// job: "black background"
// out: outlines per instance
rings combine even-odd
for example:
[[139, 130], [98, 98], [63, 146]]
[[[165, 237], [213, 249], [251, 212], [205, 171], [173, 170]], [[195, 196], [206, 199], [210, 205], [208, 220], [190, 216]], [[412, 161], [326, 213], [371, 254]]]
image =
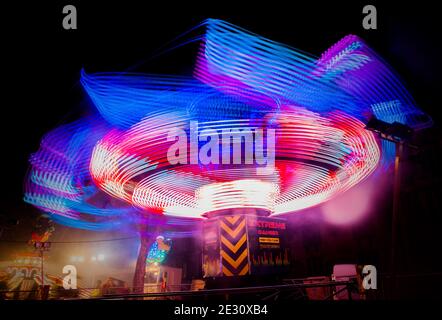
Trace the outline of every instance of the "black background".
[[[38, 212], [22, 202], [22, 187], [29, 155], [37, 150], [41, 138], [46, 132], [81, 112], [84, 104], [84, 94], [78, 83], [80, 68], [90, 71], [121, 71], [148, 58], [159, 47], [207, 18], [223, 19], [273, 40], [285, 43], [318, 56], [330, 46], [349, 33], [359, 35], [394, 67], [401, 76], [420, 107], [435, 119], [435, 127], [429, 135], [431, 150], [430, 160], [415, 160], [427, 169], [420, 187], [428, 196], [420, 201], [432, 203], [424, 209], [417, 203], [408, 208], [408, 216], [423, 216], [420, 230], [410, 241], [419, 241], [416, 249], [434, 257], [427, 261], [426, 271], [441, 270], [439, 254], [440, 239], [437, 235], [441, 222], [440, 190], [441, 178], [439, 163], [441, 137], [439, 128], [440, 120], [441, 72], [440, 11], [435, 3], [420, 1], [411, 5], [403, 2], [385, 4], [375, 1], [378, 13], [378, 30], [366, 30], [362, 28], [362, 7], [368, 3], [352, 1], [347, 3], [336, 1], [323, 4], [315, 1], [218, 2], [208, 1], [200, 3], [189, 1], [176, 3], [169, 1], [127, 1], [59, 1], [17, 2], [13, 5], [2, 5], [2, 57], [1, 170], [2, 200], [1, 213], [23, 219], [32, 218]], [[168, 64], [160, 69], [154, 61], [142, 65], [142, 70], [149, 72], [174, 72], [189, 73], [194, 63], [193, 53], [188, 52], [168, 60]], [[68, 4], [76, 5], [78, 13], [78, 30], [64, 30], [62, 26], [62, 7]], [[404, 219], [410, 229], [417, 224], [414, 219]], [[411, 269], [419, 269], [420, 261], [414, 258]]]

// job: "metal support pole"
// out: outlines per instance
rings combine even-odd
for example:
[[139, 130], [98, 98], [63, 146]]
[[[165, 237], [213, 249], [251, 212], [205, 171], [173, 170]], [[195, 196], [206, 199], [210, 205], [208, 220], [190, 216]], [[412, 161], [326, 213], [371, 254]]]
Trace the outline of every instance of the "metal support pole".
[[43, 254], [44, 250], [42, 249], [40, 250], [41, 264], [41, 276], [42, 282], [41, 286], [42, 284], [42, 290], [44, 287], [44, 261], [43, 263], [44, 252]]
[[396, 291], [397, 287], [396, 280], [396, 275], [397, 245], [397, 228], [399, 212], [400, 202], [400, 194], [401, 172], [401, 164], [403, 152], [404, 144], [403, 142], [397, 142], [396, 145], [396, 152], [394, 168], [393, 205], [392, 219], [391, 246], [391, 259], [390, 263], [392, 284], [392, 295], [394, 299], [396, 296]]

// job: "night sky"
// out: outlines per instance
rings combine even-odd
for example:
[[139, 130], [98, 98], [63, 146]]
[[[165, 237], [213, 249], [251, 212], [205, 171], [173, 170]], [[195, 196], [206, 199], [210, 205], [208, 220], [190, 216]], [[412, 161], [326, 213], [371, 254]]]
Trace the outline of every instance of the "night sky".
[[[154, 5], [152, 0], [141, 6], [140, 2], [123, 1], [119, 4], [112, 2], [62, 1], [58, 4], [39, 1], [29, 5], [19, 4], [2, 9], [6, 22], [2, 30], [3, 73], [3, 77], [1, 177], [2, 195], [1, 216], [20, 219], [20, 226], [9, 226], [8, 237], [13, 235], [14, 239], [27, 240], [30, 226], [39, 212], [23, 202], [23, 180], [26, 173], [29, 155], [37, 150], [42, 136], [51, 129], [82, 114], [89, 104], [78, 82], [80, 70], [84, 67], [87, 72], [124, 70], [141, 62], [138, 70], [155, 73], [190, 73], [194, 62], [194, 52], [191, 48], [178, 55], [166, 56], [160, 66], [155, 60], [142, 63], [159, 47], [207, 18], [223, 19], [271, 39], [293, 46], [318, 56], [326, 49], [347, 34], [352, 33], [361, 37], [397, 70], [420, 107], [434, 119], [435, 127], [416, 138], [422, 145], [421, 151], [410, 154], [404, 172], [402, 201], [401, 242], [402, 250], [409, 253], [403, 260], [404, 272], [442, 272], [439, 255], [440, 240], [437, 233], [441, 225], [441, 185], [440, 158], [441, 153], [440, 108], [441, 72], [440, 13], [435, 4], [387, 5], [374, 2], [378, 11], [378, 30], [364, 30], [361, 23], [363, 3], [346, 4], [334, 1], [328, 5], [310, 1], [289, 3], [272, 1], [268, 3], [252, 2], [242, 5], [208, 1], [199, 4], [187, 2], [177, 5], [168, 2]], [[359, 245], [376, 232], [388, 238], [388, 217], [391, 206], [388, 199], [392, 195], [387, 192], [379, 205], [382, 218], [374, 218], [360, 234], [348, 238]], [[63, 30], [62, 25], [62, 7], [67, 4], [76, 5], [78, 12], [78, 30]], [[377, 241], [367, 254], [381, 248], [381, 239]]]

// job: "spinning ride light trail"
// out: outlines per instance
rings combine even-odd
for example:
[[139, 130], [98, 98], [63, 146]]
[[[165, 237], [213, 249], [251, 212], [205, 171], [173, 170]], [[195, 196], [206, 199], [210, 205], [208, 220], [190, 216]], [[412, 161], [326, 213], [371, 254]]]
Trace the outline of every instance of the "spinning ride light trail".
[[[42, 141], [40, 150], [30, 158], [31, 168], [25, 190], [25, 200], [51, 215], [58, 222], [81, 228], [92, 229], [118, 228], [126, 224], [161, 223], [149, 216], [173, 217], [163, 221], [168, 226], [191, 225], [192, 221], [183, 218], [202, 218], [207, 212], [233, 208], [252, 208], [263, 209], [274, 215], [290, 213], [320, 204], [349, 189], [368, 177], [380, 166], [388, 166], [391, 145], [379, 142], [370, 131], [365, 130], [365, 123], [373, 116], [390, 123], [396, 121], [418, 130], [431, 125], [431, 119], [419, 109], [392, 69], [358, 37], [349, 35], [330, 48], [319, 58], [252, 33], [223, 21], [210, 19], [202, 23], [206, 31], [202, 37], [193, 76], [155, 75], [132, 73], [81, 73], [81, 83], [100, 115], [80, 120], [53, 130]], [[212, 159], [234, 150], [244, 150], [240, 160], [245, 160], [246, 144], [243, 138], [228, 140], [228, 149], [223, 149], [222, 132], [251, 130], [255, 139], [260, 131], [275, 130], [274, 145], [267, 141], [258, 146], [254, 140], [252, 160], [256, 160], [256, 150], [275, 154], [272, 169], [263, 174], [261, 165], [255, 162], [227, 163], [201, 161], [201, 156]], [[184, 141], [185, 153], [177, 152], [173, 164], [167, 151], [181, 140], [175, 136], [177, 132], [191, 135], [193, 123], [198, 123], [197, 138]]]
[[[207, 186], [213, 190], [228, 183], [239, 186], [239, 181], [246, 180], [257, 187], [266, 182], [273, 182], [275, 190], [280, 189], [280, 195], [273, 197], [273, 202], [264, 206], [275, 214], [287, 213], [305, 208], [322, 202], [354, 185], [367, 176], [375, 169], [380, 157], [379, 147], [371, 132], [365, 131], [363, 123], [342, 113], [336, 112], [325, 118], [304, 109], [292, 108], [290, 113], [268, 114], [265, 119], [248, 121], [257, 127], [267, 126], [267, 120], [272, 118], [272, 125], [276, 127], [276, 158], [274, 171], [269, 175], [261, 175], [253, 166], [215, 165], [202, 168], [200, 163], [195, 164], [171, 165], [167, 158], [167, 151], [172, 143], [166, 138], [169, 129], [175, 128], [180, 124], [185, 131], [186, 121], [178, 121], [179, 117], [175, 116], [173, 122], [163, 118], [146, 118], [131, 129], [120, 134], [111, 133], [103, 138], [96, 146], [91, 159], [91, 174], [97, 186], [112, 196], [117, 197], [141, 208], [171, 215], [184, 216], [199, 217], [206, 212], [220, 209], [233, 208], [232, 203], [242, 206], [235, 198], [243, 191], [242, 198], [253, 189], [225, 188], [217, 192], [216, 205], [212, 206], [202, 205], [201, 192], [197, 197], [196, 190], [207, 190]], [[243, 200], [243, 205], [261, 207], [259, 203], [261, 199], [255, 193], [255, 199]], [[222, 127], [233, 128], [239, 124], [235, 120], [222, 122]], [[199, 123], [201, 130], [215, 123]]]

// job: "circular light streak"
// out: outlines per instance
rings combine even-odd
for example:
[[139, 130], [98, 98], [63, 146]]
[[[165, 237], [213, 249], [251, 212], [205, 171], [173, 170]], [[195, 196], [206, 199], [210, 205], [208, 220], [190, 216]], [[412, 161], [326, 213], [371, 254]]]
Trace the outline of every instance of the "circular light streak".
[[206, 212], [230, 208], [252, 207], [265, 209], [275, 214], [288, 213], [321, 203], [346, 190], [368, 176], [376, 167], [380, 158], [380, 149], [372, 133], [364, 129], [364, 123], [341, 112], [333, 112], [326, 118], [302, 108], [287, 107], [276, 114], [267, 114], [264, 118], [245, 121], [230, 120], [222, 123], [208, 122], [198, 123], [201, 131], [216, 125], [220, 128], [239, 128], [246, 123], [260, 128], [269, 126], [268, 119], [272, 119], [271, 126], [276, 129], [275, 166], [272, 173], [264, 175], [259, 173], [254, 166], [216, 165], [202, 167], [200, 163], [194, 164], [171, 165], [167, 157], [167, 151], [172, 143], [167, 138], [167, 130], [174, 130], [178, 125], [183, 131], [191, 118], [185, 119], [177, 115], [169, 117], [147, 117], [129, 130], [117, 133], [112, 132], [103, 138], [96, 146], [91, 158], [91, 173], [96, 185], [112, 196], [117, 197], [143, 209], [184, 217], [200, 217]]

